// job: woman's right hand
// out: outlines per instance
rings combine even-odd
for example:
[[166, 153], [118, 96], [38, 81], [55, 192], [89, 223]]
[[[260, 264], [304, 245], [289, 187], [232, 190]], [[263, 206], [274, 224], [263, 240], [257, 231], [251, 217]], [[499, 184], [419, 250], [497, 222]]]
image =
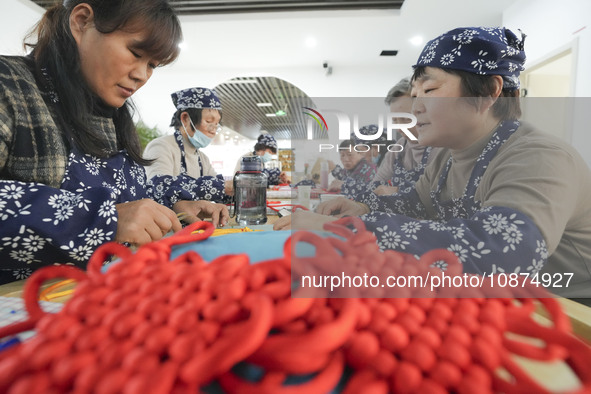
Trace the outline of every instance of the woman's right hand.
[[174, 211], [150, 199], [143, 199], [116, 205], [118, 216], [118, 223], [115, 241], [120, 243], [127, 242], [133, 245], [140, 245], [160, 239], [171, 230], [174, 232], [181, 230], [182, 226]]
[[360, 216], [370, 212], [370, 209], [364, 204], [353, 201], [343, 197], [339, 197], [325, 202], [320, 203], [314, 212], [324, 215], [329, 215], [334, 216], [341, 217], [345, 215], [350, 216]]
[[342, 187], [344, 183], [343, 181], [336, 179], [332, 181], [328, 188], [328, 191], [331, 192], [341, 192]]

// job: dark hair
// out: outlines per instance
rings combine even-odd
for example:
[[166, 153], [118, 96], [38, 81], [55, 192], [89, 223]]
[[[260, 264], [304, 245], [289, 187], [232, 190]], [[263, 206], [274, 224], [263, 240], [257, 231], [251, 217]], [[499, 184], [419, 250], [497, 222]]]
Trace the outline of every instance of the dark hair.
[[101, 157], [105, 156], [105, 142], [100, 134], [89, 127], [91, 116], [98, 114], [110, 116], [113, 120], [117, 135], [118, 149], [125, 149], [133, 160], [144, 165], [152, 162], [141, 157], [141, 147], [132, 117], [135, 109], [129, 99], [121, 108], [107, 107], [92, 91], [82, 75], [78, 49], [69, 27], [69, 18], [73, 8], [82, 3], [88, 4], [93, 10], [95, 27], [100, 33], [106, 34], [123, 29], [130, 31], [146, 30], [148, 38], [137, 47], [159, 61], [159, 67], [168, 64], [175, 60], [179, 53], [178, 45], [182, 38], [180, 23], [175, 13], [166, 0], [69, 0], [62, 4], [55, 5], [47, 11], [30, 36], [37, 34], [36, 44], [24, 43], [33, 49], [32, 54], [35, 58], [37, 78], [43, 82], [43, 69], [47, 69], [60, 102], [60, 113], [67, 137], [85, 153]]
[[[186, 112], [190, 117], [194, 125], [198, 127], [202, 120], [202, 115], [203, 109], [199, 108], [186, 108], [188, 109], [177, 110], [174, 114], [170, 126], [176, 129], [182, 126], [181, 118], [182, 112]], [[222, 116], [222, 110], [217, 110], [220, 115], [220, 123]]]
[[[277, 154], [277, 148], [269, 146], [263, 143], [259, 142], [257, 142], [254, 147], [254, 151], [255, 153], [259, 151], [265, 151], [266, 149], [270, 149], [272, 153], [273, 154]], [[260, 134], [257, 140], [258, 141], [260, 141], [264, 136], [264, 134]]]
[[386, 97], [384, 101], [388, 105], [395, 101], [400, 97], [406, 96], [410, 96], [411, 88], [411, 81], [410, 77], [406, 77], [401, 80], [393, 87], [389, 90]]
[[[475, 98], [469, 102], [476, 107], [480, 106], [480, 98], [492, 96], [495, 86], [492, 76], [476, 74], [461, 70], [445, 69], [441, 70], [453, 75], [459, 76], [461, 80], [461, 92], [463, 97]], [[502, 89], [500, 96], [492, 107], [492, 114], [497, 118], [503, 120], [515, 120], [521, 117], [521, 112], [518, 89]], [[413, 81], [425, 74], [425, 67], [417, 67], [414, 72], [412, 78]]]
[[346, 139], [348, 140], [344, 140], [339, 144], [339, 148], [345, 148], [350, 147], [355, 145], [354, 141], [350, 139]]

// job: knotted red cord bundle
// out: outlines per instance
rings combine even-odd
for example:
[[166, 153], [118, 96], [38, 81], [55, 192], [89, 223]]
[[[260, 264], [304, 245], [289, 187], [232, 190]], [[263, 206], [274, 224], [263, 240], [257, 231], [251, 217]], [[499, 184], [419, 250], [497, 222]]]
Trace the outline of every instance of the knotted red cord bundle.
[[[520, 289], [519, 300], [508, 296], [497, 300], [484, 298], [492, 290], [468, 290], [475, 298], [292, 298], [291, 248], [300, 241], [315, 245], [315, 257], [293, 257], [294, 265], [329, 273], [337, 262], [356, 272], [371, 263], [376, 272], [438, 274], [431, 265], [443, 259], [448, 265], [448, 273], [459, 272], [457, 259], [447, 251], [431, 251], [418, 261], [409, 255], [379, 251], [373, 235], [365, 230], [361, 222], [350, 217], [328, 227], [346, 240], [324, 239], [307, 232], [296, 232], [286, 244], [283, 258], [250, 265], [246, 255], [226, 255], [206, 264], [196, 252], [189, 252], [169, 261], [172, 245], [206, 239], [214, 231], [210, 223], [199, 222], [170, 237], [141, 247], [135, 254], [115, 243], [106, 244], [93, 255], [86, 272], [66, 266], [50, 266], [35, 272], [27, 282], [24, 294], [29, 320], [0, 329], [0, 337], [35, 328], [37, 336], [0, 353], [0, 393], [197, 393], [213, 381], [228, 393], [328, 393], [336, 387], [344, 393], [427, 393], [546, 392], [514, 361], [512, 354], [536, 360], [565, 361], [581, 380], [580, 393], [591, 390], [591, 348], [572, 335], [569, 322], [556, 301], [534, 288]], [[42, 282], [59, 276], [79, 281], [75, 293], [58, 314], [45, 314], [36, 301]], [[536, 304], [541, 304], [550, 312], [553, 325], [538, 325], [532, 318]], [[534, 345], [508, 338], [506, 332], [539, 339], [545, 344]], [[112, 254], [121, 259], [102, 274], [103, 261]], [[423, 288], [405, 290], [408, 294], [426, 296]], [[306, 292], [302, 288], [294, 290], [294, 295], [322, 295]], [[463, 290], [453, 290], [460, 297]]]

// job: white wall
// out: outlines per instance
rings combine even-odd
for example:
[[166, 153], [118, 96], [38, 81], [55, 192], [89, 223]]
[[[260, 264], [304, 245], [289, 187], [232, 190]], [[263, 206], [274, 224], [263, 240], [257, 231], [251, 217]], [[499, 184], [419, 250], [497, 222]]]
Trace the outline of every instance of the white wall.
[[40, 18], [43, 15], [44, 9], [27, 0], [0, 0], [0, 54], [7, 55], [22, 55], [25, 53], [23, 49], [23, 39], [28, 32]]
[[591, 96], [591, 0], [563, 0], [558, 2], [551, 0], [521, 0], [506, 9], [503, 15], [503, 24], [513, 30], [520, 29], [528, 36], [525, 42], [525, 49], [527, 57], [526, 67], [535, 65], [553, 55], [573, 45], [575, 51], [574, 96], [578, 98], [574, 112], [575, 125], [581, 125], [572, 131], [569, 142], [577, 148], [587, 163], [591, 166], [591, 134], [587, 128], [591, 122], [591, 112], [588, 105], [591, 100], [582, 98]]

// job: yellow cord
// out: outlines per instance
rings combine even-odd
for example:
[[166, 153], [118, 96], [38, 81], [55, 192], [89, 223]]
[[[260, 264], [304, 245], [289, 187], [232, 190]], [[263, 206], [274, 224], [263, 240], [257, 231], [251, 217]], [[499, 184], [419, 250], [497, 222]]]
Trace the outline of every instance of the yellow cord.
[[46, 288], [40, 292], [39, 296], [39, 300], [46, 301], [65, 295], [70, 294], [75, 290], [68, 290], [58, 293], [50, 294], [52, 291], [71, 283], [76, 282], [72, 279], [67, 279], [69, 280], [64, 280], [56, 283]]
[[[219, 229], [215, 229], [211, 237], [214, 237], [224, 235], [237, 233], [248, 232], [263, 231], [261, 230], [254, 230], [248, 227], [243, 227], [245, 228], [235, 228]], [[198, 230], [193, 232], [193, 234], [203, 232], [203, 230]]]

